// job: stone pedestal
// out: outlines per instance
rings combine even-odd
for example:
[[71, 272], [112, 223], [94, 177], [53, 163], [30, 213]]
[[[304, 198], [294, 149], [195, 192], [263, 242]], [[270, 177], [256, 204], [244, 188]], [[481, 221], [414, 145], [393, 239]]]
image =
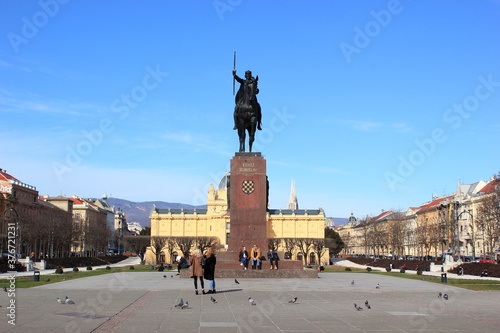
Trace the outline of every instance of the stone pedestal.
[[230, 235], [228, 243], [228, 249], [236, 260], [242, 246], [246, 246], [248, 253], [255, 244], [261, 249], [263, 256], [267, 253], [268, 247], [266, 215], [267, 211], [268, 186], [266, 172], [266, 162], [260, 153], [236, 153], [231, 161], [229, 195]]
[[[250, 255], [251, 248], [256, 244], [261, 250], [261, 255], [267, 259], [268, 247], [267, 229], [268, 183], [266, 172], [266, 162], [264, 158], [258, 153], [236, 153], [230, 162], [229, 194], [228, 198], [230, 221], [230, 233], [228, 241], [228, 250], [217, 252], [216, 278], [238, 277], [257, 278], [318, 278], [317, 270], [307, 270], [303, 268], [302, 261], [292, 260], [284, 260], [283, 253], [280, 257], [279, 270], [272, 270], [268, 260], [262, 261], [262, 269], [252, 270], [250, 264], [248, 270], [244, 270], [239, 261], [239, 254], [241, 247], [245, 246]], [[189, 270], [182, 270], [180, 277], [189, 277]]]

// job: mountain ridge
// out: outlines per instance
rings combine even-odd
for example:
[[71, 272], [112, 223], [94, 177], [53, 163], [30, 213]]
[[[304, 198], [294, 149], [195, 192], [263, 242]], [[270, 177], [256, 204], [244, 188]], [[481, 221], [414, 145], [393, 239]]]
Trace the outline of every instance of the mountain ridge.
[[144, 227], [150, 227], [150, 223], [149, 216], [152, 211], [155, 207], [158, 208], [206, 208], [206, 205], [196, 206], [186, 204], [178, 203], [173, 203], [161, 201], [155, 201], [135, 202], [124, 199], [116, 198], [108, 198], [107, 201], [109, 205], [120, 209], [125, 212], [126, 216], [127, 222], [137, 222]]
[[[120, 209], [125, 212], [127, 222], [137, 222], [144, 227], [150, 227], [150, 222], [149, 218], [151, 211], [155, 208], [197, 208], [201, 209], [206, 208], [206, 205], [195, 206], [187, 204], [166, 202], [162, 201], [155, 201], [135, 202], [124, 199], [116, 198], [108, 198], [107, 201], [109, 205]], [[346, 218], [333, 217], [332, 219], [335, 221], [335, 225], [343, 225], [347, 224], [348, 219]]]

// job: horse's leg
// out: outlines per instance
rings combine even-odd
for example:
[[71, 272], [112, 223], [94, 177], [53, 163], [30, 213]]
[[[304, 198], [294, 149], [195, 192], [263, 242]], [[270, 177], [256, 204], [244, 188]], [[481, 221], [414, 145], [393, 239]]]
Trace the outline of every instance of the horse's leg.
[[240, 125], [238, 129], [239, 139], [240, 145], [239, 152], [245, 152], [245, 141], [246, 135], [244, 125], [243, 126], [240, 122]]
[[249, 151], [252, 152], [252, 147], [255, 137], [256, 127], [256, 123], [254, 122], [252, 122], [248, 130], [249, 134]]

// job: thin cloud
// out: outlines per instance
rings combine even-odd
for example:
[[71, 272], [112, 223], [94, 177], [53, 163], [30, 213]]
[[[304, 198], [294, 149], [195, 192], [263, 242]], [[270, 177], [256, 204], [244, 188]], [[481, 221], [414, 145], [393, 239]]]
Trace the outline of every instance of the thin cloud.
[[342, 122], [350, 126], [354, 129], [359, 131], [368, 132], [372, 132], [382, 127], [382, 123], [377, 122], [365, 121], [350, 120], [346, 120]]
[[88, 112], [81, 112], [85, 110], [97, 110], [96, 106], [86, 103], [74, 103], [63, 100], [48, 101], [48, 100], [34, 96], [30, 98], [29, 97], [19, 98], [4, 90], [0, 90], [0, 111], [13, 112], [21, 112], [32, 111], [42, 113], [63, 113], [71, 115], [88, 115]]
[[195, 151], [207, 151], [219, 154], [225, 156], [229, 154], [227, 146], [223, 143], [219, 142], [214, 142], [210, 136], [200, 134], [186, 131], [178, 131], [176, 132], [171, 132], [165, 133], [160, 136], [165, 142], [169, 142], [177, 144], [177, 148], [178, 147], [184, 150], [188, 149]]
[[383, 131], [390, 130], [400, 133], [407, 133], [412, 131], [412, 128], [405, 123], [386, 123], [370, 121], [350, 120], [343, 120], [341, 122], [351, 127], [355, 130], [366, 132], [374, 132], [378, 131], [383, 130]]

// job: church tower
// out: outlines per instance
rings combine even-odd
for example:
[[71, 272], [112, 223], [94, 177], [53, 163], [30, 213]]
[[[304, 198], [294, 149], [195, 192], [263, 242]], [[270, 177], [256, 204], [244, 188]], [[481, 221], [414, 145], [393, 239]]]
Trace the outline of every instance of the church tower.
[[292, 178], [291, 189], [291, 191], [289, 201], [287, 204], [287, 209], [298, 210], [298, 202], [296, 192], [295, 182]]

